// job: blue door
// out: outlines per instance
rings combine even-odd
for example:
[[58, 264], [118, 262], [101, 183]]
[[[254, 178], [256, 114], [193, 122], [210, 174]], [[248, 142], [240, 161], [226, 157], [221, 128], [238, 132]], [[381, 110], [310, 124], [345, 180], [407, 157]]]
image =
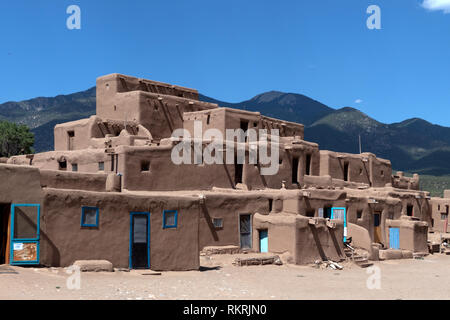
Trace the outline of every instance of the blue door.
[[10, 265], [35, 265], [39, 264], [40, 258], [40, 204], [11, 204], [11, 227], [10, 250]]
[[400, 249], [399, 232], [399, 228], [389, 228], [389, 247], [392, 249]]
[[334, 207], [331, 210], [331, 220], [335, 219], [339, 219], [343, 221], [344, 225], [344, 235], [343, 240], [345, 243], [347, 236], [347, 229], [346, 212], [346, 208], [342, 208]]
[[268, 230], [266, 229], [259, 231], [260, 247], [260, 252], [268, 252]]

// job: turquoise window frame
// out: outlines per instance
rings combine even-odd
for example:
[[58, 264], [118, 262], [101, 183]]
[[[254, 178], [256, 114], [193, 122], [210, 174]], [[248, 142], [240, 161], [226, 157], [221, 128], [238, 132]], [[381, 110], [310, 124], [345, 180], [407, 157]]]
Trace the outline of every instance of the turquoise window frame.
[[[94, 228], [98, 227], [99, 225], [99, 209], [98, 207], [86, 206], [82, 206], [81, 222], [80, 223], [81, 227]], [[88, 209], [95, 209], [96, 211], [96, 223], [94, 224], [87, 224], [83, 223], [85, 215], [85, 210]]]
[[[177, 228], [178, 224], [178, 211], [176, 210], [164, 210], [163, 213], [163, 229], [166, 229]], [[166, 216], [167, 213], [173, 213], [175, 214], [174, 225], [167, 225]]]

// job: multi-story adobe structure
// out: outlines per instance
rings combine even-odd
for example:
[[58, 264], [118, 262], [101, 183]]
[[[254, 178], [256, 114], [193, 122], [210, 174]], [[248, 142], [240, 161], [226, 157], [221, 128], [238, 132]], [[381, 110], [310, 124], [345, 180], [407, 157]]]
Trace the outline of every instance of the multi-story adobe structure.
[[[446, 228], [437, 225], [432, 202], [439, 203], [446, 200], [430, 198], [428, 192], [419, 190], [419, 176], [407, 178], [400, 172], [393, 176], [390, 161], [378, 158], [372, 153], [350, 154], [319, 150], [318, 144], [304, 141], [304, 125], [266, 117], [259, 113], [220, 107], [216, 104], [199, 101], [197, 90], [112, 73], [97, 79], [97, 114], [85, 119], [56, 125], [54, 131], [55, 151], [11, 157], [0, 168], [1, 240], [0, 263], [68, 266], [76, 260], [107, 259], [116, 267], [149, 268], [157, 270], [190, 270], [199, 268], [199, 253], [204, 247], [234, 245], [246, 250], [284, 254], [288, 263], [305, 264], [320, 259], [338, 260], [345, 257], [343, 239], [352, 239], [352, 246], [366, 250], [372, 259], [378, 259], [379, 251], [384, 249], [407, 250], [416, 253], [428, 252], [427, 235], [430, 226], [437, 232], [447, 232]], [[226, 136], [225, 129], [279, 129], [279, 138], [269, 134], [266, 143], [245, 140], [235, 144], [235, 149], [223, 149], [220, 158], [242, 146], [245, 157], [244, 163], [203, 163], [175, 164], [171, 157], [173, 149], [183, 141], [171, 135], [175, 129], [183, 128], [194, 136], [195, 123], [201, 123], [204, 129], [212, 128]], [[270, 145], [278, 151], [278, 173], [273, 175], [261, 175], [266, 164], [249, 162], [251, 152]], [[200, 145], [206, 146], [212, 138], [200, 137]]]

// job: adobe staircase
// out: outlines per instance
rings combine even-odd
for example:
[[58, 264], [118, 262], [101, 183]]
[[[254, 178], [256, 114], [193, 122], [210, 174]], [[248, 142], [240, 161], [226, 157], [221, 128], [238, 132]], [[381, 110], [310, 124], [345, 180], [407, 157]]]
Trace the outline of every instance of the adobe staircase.
[[354, 248], [347, 244], [345, 244], [344, 247], [344, 252], [347, 258], [354, 262], [357, 265], [362, 268], [365, 268], [373, 265], [367, 258], [357, 253]]

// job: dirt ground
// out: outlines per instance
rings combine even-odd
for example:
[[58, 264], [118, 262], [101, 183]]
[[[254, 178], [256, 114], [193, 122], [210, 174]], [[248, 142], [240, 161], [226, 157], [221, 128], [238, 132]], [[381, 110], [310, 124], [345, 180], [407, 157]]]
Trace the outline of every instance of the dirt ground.
[[380, 289], [368, 289], [367, 282], [372, 275], [364, 269], [350, 263], [343, 263], [344, 270], [320, 269], [311, 266], [275, 265], [238, 267], [231, 265], [236, 256], [226, 255], [217, 255], [209, 257], [201, 257], [202, 271], [178, 272], [163, 272], [159, 275], [147, 270], [118, 271], [111, 273], [104, 272], [92, 273], [80, 273], [80, 289], [68, 289], [67, 279], [72, 276], [62, 268], [25, 268], [0, 265], [0, 299], [122, 299], [126, 300], [169, 299], [339, 299], [450, 299], [450, 256], [436, 254], [419, 259], [381, 261], [373, 265], [379, 267]]

